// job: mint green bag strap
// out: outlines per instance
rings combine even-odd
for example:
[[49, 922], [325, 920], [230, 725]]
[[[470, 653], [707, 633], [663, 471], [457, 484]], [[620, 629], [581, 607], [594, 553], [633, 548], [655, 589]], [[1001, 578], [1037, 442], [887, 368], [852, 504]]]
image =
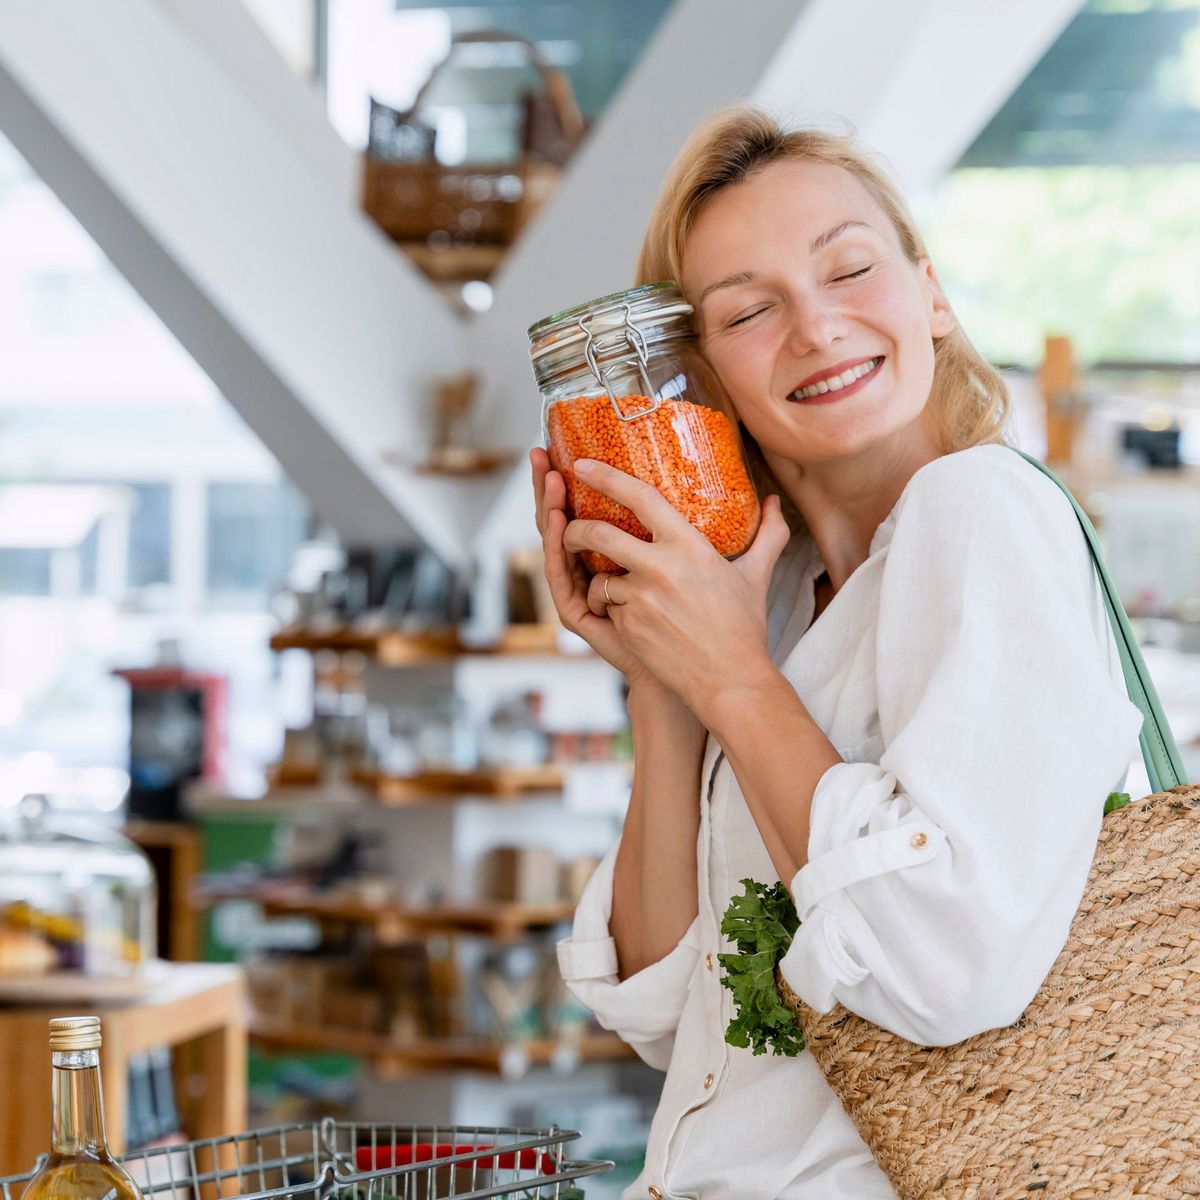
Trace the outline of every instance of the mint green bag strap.
[[1115, 586], [1105, 566], [1097, 534], [1089, 519], [1068, 488], [1044, 463], [1015, 447], [1010, 447], [1059, 486], [1069, 499], [1083, 528], [1101, 584], [1104, 600], [1116, 642], [1129, 696], [1142, 712], [1144, 719], [1140, 742], [1152, 794], [1189, 783], [1185, 768], [1162, 709], [1158, 696]]

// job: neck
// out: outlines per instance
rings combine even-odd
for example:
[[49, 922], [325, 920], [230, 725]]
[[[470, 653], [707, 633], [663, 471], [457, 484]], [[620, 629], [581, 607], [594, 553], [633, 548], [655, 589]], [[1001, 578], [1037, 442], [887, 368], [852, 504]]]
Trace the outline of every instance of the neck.
[[107, 1156], [100, 1087], [98, 1052], [94, 1050], [53, 1052], [53, 1105], [52, 1150], [57, 1156]]
[[771, 470], [799, 511], [813, 537], [835, 590], [866, 560], [875, 531], [892, 510], [915, 471], [943, 454], [935, 434], [924, 422], [917, 421], [896, 434], [857, 453], [813, 463], [800, 463], [766, 455]]

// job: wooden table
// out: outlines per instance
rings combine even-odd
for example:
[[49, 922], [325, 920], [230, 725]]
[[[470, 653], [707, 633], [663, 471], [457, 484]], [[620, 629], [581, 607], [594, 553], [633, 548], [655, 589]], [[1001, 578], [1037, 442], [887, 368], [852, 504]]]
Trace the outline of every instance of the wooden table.
[[246, 1118], [247, 1047], [245, 985], [241, 969], [227, 964], [162, 964], [164, 981], [134, 1003], [114, 1004], [110, 1002], [28, 1007], [0, 1007], [0, 1175], [16, 1174], [31, 1169], [38, 1155], [49, 1149], [51, 1124], [51, 1079], [48, 1020], [57, 1015], [97, 1014], [102, 1018], [101, 1070], [106, 1128], [112, 1152], [123, 1153], [127, 1091], [127, 1067], [130, 1056], [164, 1045], [182, 1051], [176, 1057], [177, 1093], [188, 1138], [212, 1137], [244, 1130]]

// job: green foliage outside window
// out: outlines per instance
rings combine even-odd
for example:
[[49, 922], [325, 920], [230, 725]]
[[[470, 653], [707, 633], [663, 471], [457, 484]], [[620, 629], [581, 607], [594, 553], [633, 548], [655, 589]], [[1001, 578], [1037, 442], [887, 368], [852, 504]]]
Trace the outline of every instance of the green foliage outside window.
[[1068, 333], [1075, 341], [1080, 361], [1113, 360], [1200, 362], [1200, 164], [1126, 167], [1097, 166], [1044, 169], [962, 169], [947, 175], [920, 216], [934, 263], [962, 324], [981, 352], [993, 361], [1034, 365], [1040, 360], [1046, 332]]

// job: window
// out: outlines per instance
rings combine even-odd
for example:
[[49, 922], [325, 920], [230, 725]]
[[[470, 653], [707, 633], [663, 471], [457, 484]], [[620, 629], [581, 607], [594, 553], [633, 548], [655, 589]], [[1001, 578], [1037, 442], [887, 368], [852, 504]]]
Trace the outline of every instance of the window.
[[46, 549], [28, 548], [0, 548], [0, 595], [45, 596], [51, 593], [52, 565], [52, 551]]
[[129, 544], [128, 587], [138, 588], [167, 583], [171, 581], [171, 486], [164, 483], [133, 483], [128, 485], [137, 496], [131, 518]]
[[213, 483], [208, 486], [208, 542], [207, 587], [211, 600], [239, 604], [252, 600], [263, 605], [282, 582], [291, 562], [294, 551], [307, 532], [308, 510], [305, 501], [290, 483], [238, 483]]
[[[120, 485], [131, 494], [126, 560], [112, 567], [122, 568], [114, 581], [118, 595], [126, 591], [170, 583], [171, 576], [171, 485], [164, 483], [129, 482]], [[80, 546], [81, 591], [87, 595], [94, 595], [101, 590], [100, 565], [103, 543], [102, 524], [96, 523]]]
[[1032, 365], [1041, 359], [1043, 336], [1050, 332], [1071, 335], [1081, 360], [1188, 362], [1200, 361], [1200, 231], [1193, 198], [1200, 193], [1200, 0], [1089, 0], [937, 188], [921, 222], [934, 262], [965, 329], [982, 352], [995, 361]]

